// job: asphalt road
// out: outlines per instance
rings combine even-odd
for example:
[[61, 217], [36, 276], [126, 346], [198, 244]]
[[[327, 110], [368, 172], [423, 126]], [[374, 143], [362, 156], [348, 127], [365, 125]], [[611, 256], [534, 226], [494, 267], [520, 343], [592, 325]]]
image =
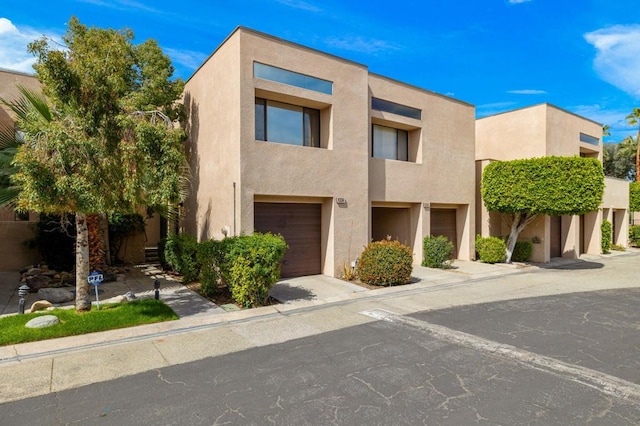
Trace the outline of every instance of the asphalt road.
[[0, 425], [38, 424], [197, 425], [245, 424], [320, 425], [483, 425], [640, 425], [640, 310], [640, 289], [582, 293], [484, 304], [420, 313], [405, 317], [382, 311], [364, 313], [384, 320], [292, 341], [165, 368], [107, 382], [0, 405]]

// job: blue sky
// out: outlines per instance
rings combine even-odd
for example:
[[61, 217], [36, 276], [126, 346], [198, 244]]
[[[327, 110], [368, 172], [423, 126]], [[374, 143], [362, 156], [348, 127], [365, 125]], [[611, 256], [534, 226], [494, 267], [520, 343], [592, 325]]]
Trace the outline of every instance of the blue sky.
[[462, 0], [370, 1], [328, 0], [211, 0], [207, 1], [123, 0], [66, 0], [59, 2], [3, 0], [0, 12], [0, 67], [30, 72], [33, 59], [25, 50], [28, 42], [43, 35], [59, 40], [72, 14], [89, 26], [132, 29], [140, 42], [148, 38], [156, 39], [173, 61], [177, 76], [187, 79], [236, 26], [242, 25], [367, 65], [370, 71], [474, 104], [479, 117], [543, 102], [548, 102], [612, 127], [612, 135], [604, 141], [618, 141], [635, 130], [625, 124], [625, 116], [635, 107], [640, 107], [640, 14], [637, 9], [637, 0]]

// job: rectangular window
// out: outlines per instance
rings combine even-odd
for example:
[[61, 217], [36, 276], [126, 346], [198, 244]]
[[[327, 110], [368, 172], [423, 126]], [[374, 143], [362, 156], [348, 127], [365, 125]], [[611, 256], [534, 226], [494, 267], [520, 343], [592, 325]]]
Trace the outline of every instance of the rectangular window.
[[277, 82], [314, 91], [331, 95], [332, 93], [332, 82], [314, 77], [263, 64], [254, 61], [254, 77]]
[[397, 160], [408, 161], [408, 132], [405, 130], [398, 129], [377, 125], [373, 125], [373, 132], [372, 141], [373, 143], [372, 156], [376, 158], [383, 158]]
[[371, 108], [374, 110], [396, 114], [419, 120], [421, 120], [421, 110], [407, 106], [384, 100], [372, 97], [371, 102]]
[[600, 143], [600, 139], [583, 133], [580, 133], [580, 141], [586, 143], [598, 146]]
[[275, 101], [266, 100], [261, 98], [255, 98], [255, 136], [256, 140], [260, 140], [294, 145], [314, 147], [320, 147], [320, 111], [315, 109], [307, 108]]

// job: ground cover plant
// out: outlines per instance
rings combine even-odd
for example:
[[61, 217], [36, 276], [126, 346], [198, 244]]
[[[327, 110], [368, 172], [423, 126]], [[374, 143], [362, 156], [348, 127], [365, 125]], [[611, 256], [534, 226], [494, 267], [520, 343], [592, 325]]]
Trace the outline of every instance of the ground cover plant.
[[[11, 315], [0, 318], [0, 346], [90, 333], [178, 319], [178, 317], [169, 306], [160, 301], [152, 299], [145, 299], [126, 303], [101, 305], [100, 309], [94, 309], [88, 312], [77, 312], [72, 309], [56, 309], [52, 311], [43, 311], [22, 315]], [[55, 315], [60, 320], [60, 324], [44, 328], [26, 328], [25, 324], [30, 320], [41, 315]]]

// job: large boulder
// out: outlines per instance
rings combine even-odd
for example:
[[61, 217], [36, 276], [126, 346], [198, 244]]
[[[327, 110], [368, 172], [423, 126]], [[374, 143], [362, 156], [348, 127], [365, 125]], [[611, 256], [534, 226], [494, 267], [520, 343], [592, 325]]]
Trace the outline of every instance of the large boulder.
[[75, 299], [75, 295], [71, 292], [63, 288], [41, 288], [38, 292], [38, 297], [48, 301], [55, 304], [64, 303], [72, 301]]
[[42, 328], [49, 327], [60, 323], [59, 319], [54, 315], [43, 315], [32, 319], [25, 324], [25, 327], [30, 328]]
[[27, 277], [26, 282], [29, 287], [31, 292], [36, 292], [43, 288], [47, 288], [51, 282], [51, 278], [44, 275], [36, 275], [31, 277]]

